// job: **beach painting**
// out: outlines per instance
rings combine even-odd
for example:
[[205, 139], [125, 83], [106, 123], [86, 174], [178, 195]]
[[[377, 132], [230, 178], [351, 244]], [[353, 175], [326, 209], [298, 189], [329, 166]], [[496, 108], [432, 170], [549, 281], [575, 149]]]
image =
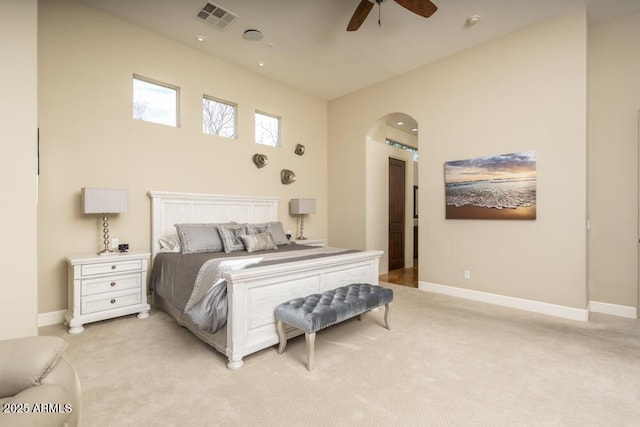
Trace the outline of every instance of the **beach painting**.
[[446, 162], [444, 166], [445, 177], [446, 219], [536, 219], [536, 163], [535, 152], [520, 152], [515, 153]]

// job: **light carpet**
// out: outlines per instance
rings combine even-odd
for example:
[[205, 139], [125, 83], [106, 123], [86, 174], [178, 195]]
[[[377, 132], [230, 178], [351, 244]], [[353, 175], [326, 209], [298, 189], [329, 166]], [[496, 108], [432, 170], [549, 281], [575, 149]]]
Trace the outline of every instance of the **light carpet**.
[[382, 327], [384, 310], [368, 313], [359, 321], [353, 319], [319, 332], [316, 339], [316, 368], [311, 372], [306, 371], [304, 335], [290, 340], [282, 356], [272, 347], [246, 357], [242, 369], [233, 371], [226, 369], [226, 358], [193, 336], [164, 313], [155, 310], [144, 320], [131, 316], [89, 324], [81, 335], [69, 335], [61, 324], [42, 328], [39, 334], [63, 336], [70, 344], [64, 355], [78, 370], [83, 389], [82, 426], [476, 426], [640, 426], [640, 321], [593, 314], [590, 323], [565, 320], [426, 292], [413, 288], [384, 284], [395, 291], [390, 320], [391, 332]]

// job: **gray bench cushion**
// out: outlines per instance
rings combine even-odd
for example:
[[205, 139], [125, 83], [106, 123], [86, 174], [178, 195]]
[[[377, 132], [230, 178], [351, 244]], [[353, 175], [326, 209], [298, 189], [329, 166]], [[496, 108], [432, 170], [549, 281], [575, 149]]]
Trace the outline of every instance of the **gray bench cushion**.
[[305, 297], [293, 299], [277, 306], [275, 310], [276, 319], [309, 333], [314, 332], [366, 312], [376, 307], [393, 302], [393, 290], [370, 284], [360, 283], [346, 286], [326, 291], [321, 294], [313, 294]]

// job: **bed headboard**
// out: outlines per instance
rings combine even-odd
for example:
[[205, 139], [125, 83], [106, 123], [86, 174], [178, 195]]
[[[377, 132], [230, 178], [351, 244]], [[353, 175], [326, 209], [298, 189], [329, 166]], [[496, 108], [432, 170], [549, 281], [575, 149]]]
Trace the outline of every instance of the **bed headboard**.
[[245, 222], [252, 223], [278, 221], [278, 209], [279, 197], [260, 197], [204, 194], [155, 191], [149, 191], [148, 194], [151, 199], [151, 243], [152, 259], [160, 250], [159, 239], [164, 236], [176, 233], [174, 223], [214, 223], [234, 221], [241, 223]]

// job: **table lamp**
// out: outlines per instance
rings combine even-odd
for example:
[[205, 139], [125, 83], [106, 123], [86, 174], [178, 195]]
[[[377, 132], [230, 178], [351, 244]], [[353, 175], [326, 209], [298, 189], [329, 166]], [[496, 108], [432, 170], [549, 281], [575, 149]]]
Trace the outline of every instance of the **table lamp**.
[[306, 237], [304, 237], [304, 215], [314, 213], [316, 212], [316, 199], [310, 198], [300, 198], [296, 199], [290, 199], [290, 213], [295, 215], [299, 215], [300, 225], [300, 231], [299, 236], [295, 239], [302, 240], [306, 240]]
[[103, 214], [103, 237], [104, 249], [97, 254], [102, 255], [107, 255], [115, 253], [110, 247], [109, 234], [108, 214], [115, 213], [126, 213], [128, 210], [128, 191], [124, 189], [92, 188], [82, 188], [82, 208], [84, 214]]

